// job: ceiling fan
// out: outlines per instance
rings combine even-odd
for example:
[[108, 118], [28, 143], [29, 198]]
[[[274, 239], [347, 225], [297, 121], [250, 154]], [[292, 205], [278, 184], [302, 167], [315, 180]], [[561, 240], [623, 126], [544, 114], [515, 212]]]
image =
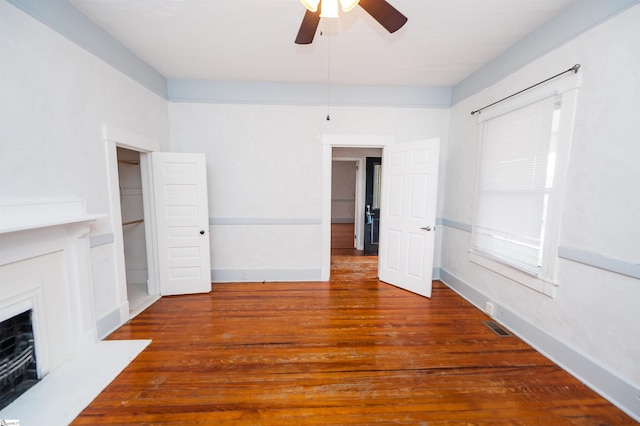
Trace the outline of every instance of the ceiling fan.
[[[362, 8], [388, 31], [392, 33], [398, 30], [407, 22], [407, 18], [385, 0], [339, 0], [343, 11], [347, 12], [359, 4]], [[301, 0], [307, 9], [302, 21], [300, 28], [295, 41], [296, 44], [308, 44], [312, 43], [321, 17], [338, 17], [338, 0], [323, 0], [319, 9], [320, 0]]]

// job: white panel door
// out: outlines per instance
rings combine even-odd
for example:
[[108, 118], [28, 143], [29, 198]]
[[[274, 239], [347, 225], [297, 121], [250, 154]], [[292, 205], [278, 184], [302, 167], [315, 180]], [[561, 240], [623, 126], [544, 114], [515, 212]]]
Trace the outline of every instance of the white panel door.
[[151, 154], [153, 179], [159, 280], [161, 295], [169, 295], [211, 292], [210, 241], [205, 155], [199, 154], [155, 152]]
[[431, 297], [433, 260], [435, 236], [435, 225], [439, 155], [439, 138], [384, 147], [383, 155], [380, 236], [379, 265], [378, 275], [380, 280], [427, 297]]

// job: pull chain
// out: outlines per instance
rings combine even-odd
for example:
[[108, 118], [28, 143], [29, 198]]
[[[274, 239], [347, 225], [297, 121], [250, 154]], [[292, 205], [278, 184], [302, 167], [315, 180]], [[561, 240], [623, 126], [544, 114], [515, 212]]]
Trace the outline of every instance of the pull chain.
[[[331, 63], [331, 38], [329, 33], [327, 33], [327, 112], [326, 121], [330, 121], [330, 91], [331, 77], [330, 73]], [[324, 35], [322, 28], [320, 35]]]

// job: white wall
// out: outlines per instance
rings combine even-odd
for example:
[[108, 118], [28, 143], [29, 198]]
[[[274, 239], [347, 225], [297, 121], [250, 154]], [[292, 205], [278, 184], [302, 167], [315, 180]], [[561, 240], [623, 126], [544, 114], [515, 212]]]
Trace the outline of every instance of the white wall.
[[266, 105], [237, 105], [180, 103], [172, 102], [169, 106], [172, 150], [182, 152], [203, 152], [207, 155], [212, 239], [212, 264], [214, 280], [319, 280], [322, 258], [321, 248], [322, 180], [322, 134], [382, 135], [395, 135], [397, 142], [436, 137], [446, 140], [449, 111], [442, 109], [332, 107], [330, 121], [326, 121], [326, 107]]
[[[156, 140], [168, 148], [168, 125], [167, 102], [67, 39], [6, 2], [2, 1], [0, 7], [0, 117], [0, 199], [3, 203], [47, 199], [84, 199], [89, 213], [108, 213], [110, 208], [105, 144], [101, 128], [106, 124]], [[111, 220], [107, 218], [93, 225], [92, 235], [98, 237], [92, 251], [97, 319], [113, 318], [111, 326], [120, 324], [119, 311], [126, 300], [126, 287], [116, 279]]]
[[[635, 387], [640, 387], [640, 309], [640, 279], [566, 259], [559, 259], [559, 285], [556, 298], [544, 296], [468, 261], [471, 234], [467, 228], [472, 224], [475, 178], [479, 141], [477, 116], [470, 116], [471, 111], [579, 63], [582, 85], [578, 97], [577, 113], [561, 224], [560, 247], [591, 253], [597, 261], [614, 264], [616, 259], [631, 267], [640, 264], [640, 191], [638, 187], [640, 180], [640, 58], [637, 51], [640, 43], [640, 6], [636, 6], [547, 54], [496, 84], [454, 106], [451, 110], [443, 218], [453, 225], [445, 227], [442, 249], [442, 275], [483, 308], [483, 300], [494, 301], [499, 308], [514, 315], [552, 339]], [[570, 362], [564, 366], [576, 372], [581, 367]], [[633, 392], [627, 392], [629, 400], [633, 404]]]

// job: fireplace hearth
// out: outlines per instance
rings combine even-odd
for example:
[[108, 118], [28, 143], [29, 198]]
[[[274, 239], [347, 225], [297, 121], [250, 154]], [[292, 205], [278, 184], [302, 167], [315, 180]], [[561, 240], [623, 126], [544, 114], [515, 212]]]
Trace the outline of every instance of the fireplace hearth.
[[27, 390], [38, 382], [38, 376], [36, 366], [36, 359], [32, 320], [32, 311], [30, 310], [0, 322], [0, 410], [7, 406]]

